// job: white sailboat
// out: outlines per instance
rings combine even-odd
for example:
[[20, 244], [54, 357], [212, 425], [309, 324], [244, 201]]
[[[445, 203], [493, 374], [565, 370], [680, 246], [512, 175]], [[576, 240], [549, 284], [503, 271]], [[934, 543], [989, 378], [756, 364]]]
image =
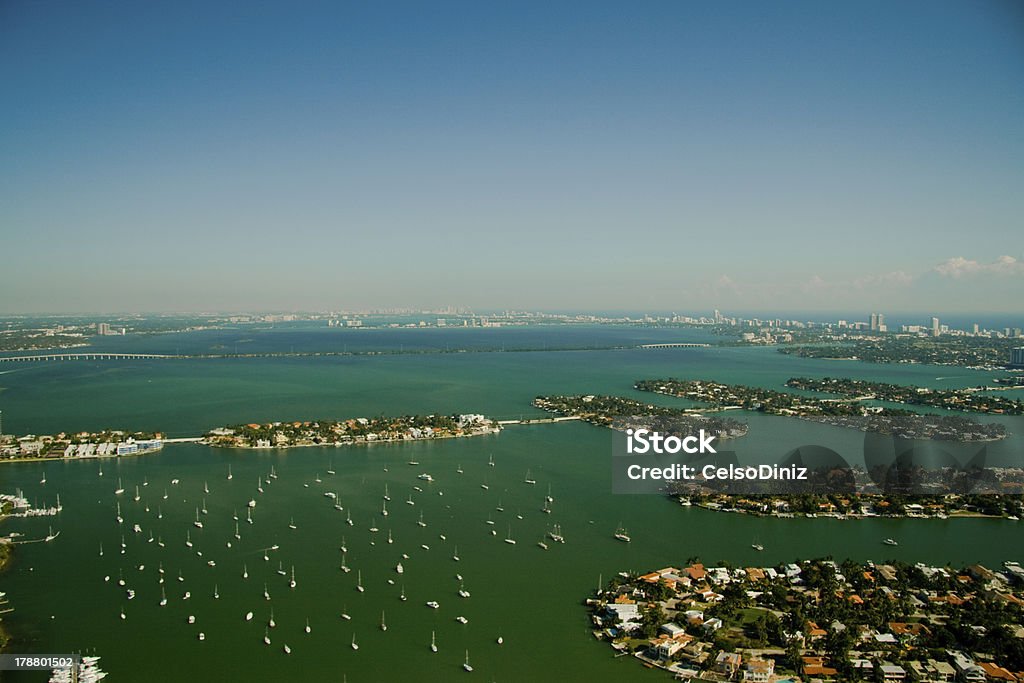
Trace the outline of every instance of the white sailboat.
[[229, 463], [226, 479], [230, 481], [233, 477], [231, 469], [231, 465]]
[[512, 545], [516, 544], [516, 542], [511, 536], [511, 527], [509, 524], [507, 537], [504, 539], [505, 543], [512, 544]]
[[466, 652], [465, 661], [463, 665], [463, 669], [468, 672], [472, 672], [473, 668], [469, 662], [468, 649]]
[[196, 511], [196, 518], [194, 522], [194, 526], [201, 529], [203, 528], [203, 523], [200, 521], [199, 516], [199, 509], [197, 506]]
[[365, 592], [365, 590], [361, 583], [361, 571], [360, 569], [357, 573], [357, 590], [360, 592]]
[[311, 628], [310, 626], [308, 617], [307, 616], [306, 621], [305, 627], [304, 629], [307, 634], [311, 633]]
[[528, 469], [525, 476], [524, 481], [524, 483], [533, 485], [537, 483], [535, 479], [532, 478], [530, 470]]
[[294, 589], [297, 585], [296, 581], [295, 576], [294, 566], [292, 566], [291, 571], [290, 588]]
[[351, 648], [354, 650], [358, 650], [359, 648], [358, 643], [357, 645], [355, 634], [353, 633], [351, 644]]
[[387, 627], [385, 619], [385, 613], [382, 609], [382, 614], [381, 623], [380, 625], [381, 631], [387, 631]]
[[124, 490], [120, 476], [118, 479], [118, 487], [119, 488], [115, 489], [115, 495], [120, 495], [124, 493]]
[[245, 563], [243, 563], [243, 571], [242, 578], [244, 579], [248, 579], [248, 576], [247, 567]]
[[431, 643], [430, 647], [431, 651], [435, 653], [439, 651], [438, 650], [436, 643], [435, 633], [436, 632], [432, 631]]

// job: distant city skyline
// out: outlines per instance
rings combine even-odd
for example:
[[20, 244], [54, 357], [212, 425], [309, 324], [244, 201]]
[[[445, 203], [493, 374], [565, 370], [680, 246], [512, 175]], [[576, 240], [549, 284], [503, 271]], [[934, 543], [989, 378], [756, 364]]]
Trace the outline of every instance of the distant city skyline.
[[1024, 176], [1024, 8], [1017, 2], [714, 3], [684, 2], [489, 5], [465, 2], [357, 4], [318, 2], [126, 4], [86, 1], [67, 6], [12, 1], [0, 8], [0, 76], [11, 104], [0, 113], [0, 314], [36, 313], [437, 308], [450, 304], [483, 310], [801, 311], [944, 315], [1021, 313], [1024, 299], [1024, 250], [1020, 241]]

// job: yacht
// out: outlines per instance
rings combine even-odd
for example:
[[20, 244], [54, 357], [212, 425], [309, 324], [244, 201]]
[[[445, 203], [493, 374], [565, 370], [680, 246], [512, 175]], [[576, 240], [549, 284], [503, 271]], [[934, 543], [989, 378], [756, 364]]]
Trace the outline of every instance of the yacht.
[[199, 641], [204, 641], [205, 639], [205, 634], [204, 632], [200, 632], [197, 637]]
[[459, 616], [455, 618], [455, 620], [462, 624], [468, 624], [468, 620], [465, 616], [460, 615]]
[[253, 616], [253, 612], [249, 611], [250, 612], [247, 612], [244, 618], [247, 622], [252, 620], [254, 615]]
[[760, 544], [755, 542], [751, 546], [754, 550], [758, 551], [762, 551], [764, 550], [764, 546]]
[[291, 649], [286, 643], [283, 647], [283, 652], [286, 654], [291, 654]]
[[419, 479], [430, 482], [434, 481], [433, 476], [428, 473], [423, 473], [419, 475], [418, 476], [418, 480]]
[[428, 601], [425, 605], [433, 609], [438, 609], [439, 607], [439, 603], [435, 601]]
[[463, 598], [467, 598], [471, 597], [470, 592], [464, 589], [464, 584], [460, 581], [460, 589], [458, 592], [459, 596]]
[[627, 543], [631, 541], [626, 529], [620, 525], [617, 529], [614, 535], [616, 539]]
[[396, 566], [395, 571], [399, 574], [405, 573], [404, 572], [404, 568], [401, 562], [399, 562]]
[[883, 542], [884, 544], [892, 546], [897, 546], [898, 542], [891, 538], [885, 538]]

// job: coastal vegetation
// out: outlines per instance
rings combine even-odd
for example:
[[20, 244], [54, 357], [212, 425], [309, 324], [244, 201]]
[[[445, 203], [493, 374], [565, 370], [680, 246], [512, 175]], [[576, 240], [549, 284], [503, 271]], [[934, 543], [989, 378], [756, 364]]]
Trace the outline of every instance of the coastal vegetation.
[[1014, 415], [1024, 414], [1024, 402], [979, 393], [977, 389], [932, 389], [924, 387], [904, 386], [887, 383], [841, 378], [826, 377], [821, 379], [801, 378], [790, 378], [785, 386], [805, 391], [821, 392], [850, 397], [860, 400], [883, 400], [889, 402], [975, 412]]
[[961, 568], [894, 562], [881, 564], [815, 559], [770, 566], [737, 567], [725, 563], [709, 568], [693, 557], [684, 568], [668, 567], [638, 576], [622, 572], [588, 600], [597, 637], [610, 641], [616, 650], [690, 679], [768, 681], [790, 676], [844, 681], [861, 680], [1017, 680], [1012, 673], [1024, 670], [1024, 644], [1020, 625], [1024, 620], [1024, 568], [1011, 561], [996, 571], [977, 564]]
[[746, 424], [733, 419], [716, 416], [706, 416], [691, 410], [649, 404], [633, 399], [615, 396], [591, 395], [537, 396], [533, 402], [536, 407], [565, 416], [571, 416], [599, 426], [614, 426], [619, 428], [644, 426], [666, 434], [685, 433], [695, 433], [699, 428], [721, 439], [743, 436], [747, 430]]
[[497, 424], [482, 415], [465, 414], [461, 415], [419, 415], [394, 417], [356, 418], [344, 420], [326, 420], [239, 424], [212, 430], [204, 436], [204, 442], [213, 446], [247, 448], [284, 448], [306, 446], [321, 446], [418, 440], [472, 436], [498, 432]]
[[1002, 425], [993, 423], [982, 424], [961, 416], [945, 415], [939, 416], [918, 414], [908, 410], [866, 405], [862, 401], [872, 397], [860, 397], [848, 399], [828, 399], [777, 391], [765, 388], [726, 384], [708, 380], [683, 380], [670, 378], [641, 380], [634, 387], [639, 390], [688, 399], [719, 410], [740, 409], [756, 411], [768, 414], [795, 417], [885, 434], [896, 434], [910, 438], [921, 438], [957, 441], [986, 441], [1004, 438], [1007, 432]]
[[858, 360], [876, 363], [921, 363], [991, 369], [1007, 367], [1012, 347], [1021, 346], [1021, 339], [974, 336], [955, 336], [923, 337], [915, 335], [883, 335], [856, 339], [846, 342], [830, 342], [806, 345], [788, 345], [779, 347], [778, 352], [808, 358], [845, 360]]

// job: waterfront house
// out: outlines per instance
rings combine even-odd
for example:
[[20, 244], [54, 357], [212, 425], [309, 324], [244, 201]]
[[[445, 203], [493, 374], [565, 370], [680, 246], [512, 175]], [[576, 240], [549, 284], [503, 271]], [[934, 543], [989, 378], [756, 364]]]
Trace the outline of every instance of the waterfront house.
[[742, 656], [738, 653], [733, 653], [722, 651], [716, 656], [713, 668], [716, 672], [731, 678], [737, 673], [742, 662]]

